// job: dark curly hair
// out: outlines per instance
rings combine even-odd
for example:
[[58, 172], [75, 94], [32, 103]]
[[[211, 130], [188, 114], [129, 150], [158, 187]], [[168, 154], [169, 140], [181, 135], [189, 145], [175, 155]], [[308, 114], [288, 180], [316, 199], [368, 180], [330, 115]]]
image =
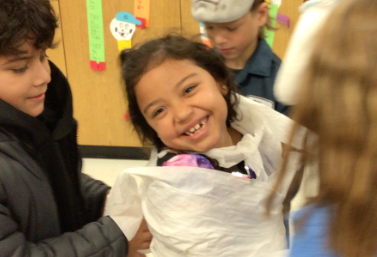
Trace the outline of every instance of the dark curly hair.
[[135, 88], [141, 78], [145, 73], [169, 59], [178, 60], [189, 60], [210, 73], [216, 81], [218, 81], [227, 86], [228, 90], [228, 94], [224, 96], [227, 104], [228, 113], [226, 122], [228, 127], [237, 117], [236, 107], [238, 104], [238, 99], [236, 95], [237, 90], [233, 82], [232, 76], [222, 60], [220, 55], [210, 48], [202, 43], [193, 41], [178, 35], [170, 34], [170, 35], [150, 41], [134, 48], [123, 50], [120, 55], [122, 71], [122, 77], [125, 83], [126, 94], [128, 101], [128, 107], [131, 121], [139, 137], [145, 146], [151, 144], [157, 147], [159, 150], [166, 147], [157, 134], [148, 124], [139, 108], [135, 92]]
[[0, 0], [0, 55], [3, 56], [18, 55], [24, 53], [19, 50], [20, 46], [28, 40], [33, 40], [34, 47], [37, 49], [48, 48], [52, 48], [55, 31], [57, 27], [57, 18], [49, 0]]

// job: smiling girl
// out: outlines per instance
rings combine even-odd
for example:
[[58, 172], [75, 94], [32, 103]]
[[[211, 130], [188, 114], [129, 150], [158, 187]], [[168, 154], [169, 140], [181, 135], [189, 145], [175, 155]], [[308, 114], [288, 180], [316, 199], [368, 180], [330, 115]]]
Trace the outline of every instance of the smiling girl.
[[[219, 56], [213, 50], [202, 44], [191, 41], [180, 36], [169, 35], [165, 37], [150, 41], [137, 48], [125, 50], [121, 53], [122, 76], [125, 82], [131, 121], [142, 142], [146, 146], [153, 146], [149, 166], [192, 166], [215, 169], [230, 173], [241, 173], [246, 177], [264, 183], [268, 189], [278, 167], [282, 152], [282, 143], [285, 137], [287, 127], [292, 121], [282, 114], [252, 100], [237, 94], [231, 75]], [[281, 216], [276, 229], [268, 235], [267, 244], [271, 244], [271, 251], [284, 248], [285, 244], [285, 232], [282, 215]], [[254, 250], [257, 252], [263, 248]]]
[[[249, 158], [237, 157], [239, 161], [225, 162], [221, 165], [216, 157], [218, 153], [214, 154], [214, 149], [226, 149], [237, 148], [237, 144], [244, 145], [250, 144], [250, 148], [254, 147], [258, 155], [265, 155], [257, 149], [263, 148], [263, 144], [272, 140], [277, 147], [272, 155], [279, 156], [281, 149], [281, 140], [272, 137], [261, 142], [254, 142], [256, 140], [261, 140], [266, 132], [258, 134], [258, 129], [265, 130], [264, 118], [268, 120], [272, 117], [277, 117], [278, 123], [273, 125], [269, 129], [279, 134], [285, 134], [284, 125], [291, 121], [278, 113], [237, 94], [231, 75], [219, 56], [212, 50], [200, 43], [193, 42], [182, 37], [169, 35], [169, 36], [148, 42], [138, 48], [123, 51], [121, 55], [122, 72], [126, 87], [131, 121], [142, 142], [146, 145], [154, 146], [158, 155], [155, 165], [160, 165], [175, 155], [185, 153], [197, 153], [205, 155], [220, 169], [224, 168], [229, 172], [235, 170], [247, 174], [244, 163]], [[264, 170], [264, 163], [251, 169], [264, 177], [268, 177], [267, 173], [273, 172]], [[233, 167], [240, 163], [241, 169]], [[250, 136], [253, 142], [248, 142]], [[231, 154], [226, 150], [226, 155]], [[270, 162], [275, 163], [277, 159]]]

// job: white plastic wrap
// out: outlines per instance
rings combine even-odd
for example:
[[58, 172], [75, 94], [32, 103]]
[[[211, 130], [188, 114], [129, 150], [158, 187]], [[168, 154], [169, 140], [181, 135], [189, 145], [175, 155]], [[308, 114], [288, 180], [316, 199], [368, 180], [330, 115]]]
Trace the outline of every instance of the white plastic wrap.
[[118, 224], [129, 239], [133, 238], [144, 215], [153, 236], [153, 240], [150, 249], [155, 257], [210, 256], [226, 257], [233, 256], [264, 256], [284, 249], [286, 239], [281, 208], [284, 197], [279, 194], [273, 206], [270, 219], [265, 217], [265, 197], [271, 190], [270, 183], [257, 180], [245, 180], [220, 171], [188, 167], [151, 167], [147, 168], [132, 168], [120, 174], [108, 198], [107, 212]]
[[[155, 257], [180, 257], [207, 256], [226, 257], [233, 256], [242, 257], [285, 256], [285, 247], [286, 237], [282, 214], [282, 203], [294, 172], [289, 172], [275, 199], [269, 220], [266, 216], [265, 201], [272, 189], [281, 159], [282, 148], [281, 143], [286, 141], [292, 121], [283, 115], [242, 96], [239, 109], [242, 119], [231, 124], [234, 128], [243, 134], [243, 138], [236, 146], [213, 149], [204, 154], [219, 161], [221, 167], [230, 167], [243, 160], [257, 174], [257, 179], [242, 179], [220, 171], [194, 167], [155, 167], [158, 154], [154, 150], [148, 167], [128, 169], [119, 175], [108, 197], [105, 214], [111, 216], [120, 227], [129, 240], [133, 238], [143, 218], [145, 218], [153, 237], [150, 249]], [[297, 162], [293, 161], [291, 165], [295, 166]], [[293, 160], [298, 156], [292, 156]]]

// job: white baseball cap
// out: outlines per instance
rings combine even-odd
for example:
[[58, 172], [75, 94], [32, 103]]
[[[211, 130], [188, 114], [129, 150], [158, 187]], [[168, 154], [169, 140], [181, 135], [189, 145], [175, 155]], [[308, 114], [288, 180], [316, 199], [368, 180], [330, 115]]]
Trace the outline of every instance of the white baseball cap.
[[240, 18], [249, 12], [255, 0], [192, 0], [192, 14], [195, 20], [199, 22], [208, 22], [221, 23], [234, 21]]

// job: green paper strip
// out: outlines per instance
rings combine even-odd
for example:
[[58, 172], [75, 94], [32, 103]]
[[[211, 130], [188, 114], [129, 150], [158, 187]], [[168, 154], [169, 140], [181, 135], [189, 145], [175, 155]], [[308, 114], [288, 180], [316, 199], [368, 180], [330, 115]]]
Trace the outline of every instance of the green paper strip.
[[90, 60], [100, 62], [105, 62], [105, 51], [104, 34], [103, 23], [102, 4], [101, 0], [86, 0], [87, 6], [88, 27], [89, 37], [89, 42]]
[[[269, 14], [271, 18], [271, 24], [274, 28], [276, 24], [277, 14], [278, 16], [278, 10], [279, 6], [276, 4], [270, 4], [269, 7]], [[265, 39], [270, 47], [272, 48], [274, 40], [275, 31], [270, 31], [272, 30], [265, 29], [265, 31], [266, 39]]]

